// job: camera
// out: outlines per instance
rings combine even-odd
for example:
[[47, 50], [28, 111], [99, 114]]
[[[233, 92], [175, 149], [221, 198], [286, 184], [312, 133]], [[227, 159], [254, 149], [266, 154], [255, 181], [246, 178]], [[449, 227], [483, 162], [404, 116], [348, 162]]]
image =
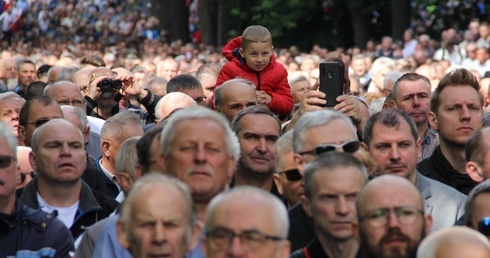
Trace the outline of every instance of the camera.
[[106, 78], [102, 80], [96, 85], [103, 91], [104, 91], [112, 89], [117, 90], [121, 89], [122, 85], [122, 84], [121, 80], [115, 79], [115, 80], [108, 78]]
[[327, 77], [330, 79], [334, 78], [333, 77], [333, 73], [330, 71], [328, 72], [327, 73]]

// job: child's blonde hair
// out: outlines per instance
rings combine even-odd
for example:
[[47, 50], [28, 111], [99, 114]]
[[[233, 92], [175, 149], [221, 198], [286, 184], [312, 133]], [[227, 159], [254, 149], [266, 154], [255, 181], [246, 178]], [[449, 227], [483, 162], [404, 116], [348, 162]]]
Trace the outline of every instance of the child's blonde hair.
[[241, 44], [242, 49], [245, 49], [248, 45], [249, 43], [268, 42], [272, 45], [272, 38], [271, 34], [268, 30], [268, 29], [263, 26], [259, 25], [253, 25], [248, 27], [243, 31], [242, 36], [242, 46]]

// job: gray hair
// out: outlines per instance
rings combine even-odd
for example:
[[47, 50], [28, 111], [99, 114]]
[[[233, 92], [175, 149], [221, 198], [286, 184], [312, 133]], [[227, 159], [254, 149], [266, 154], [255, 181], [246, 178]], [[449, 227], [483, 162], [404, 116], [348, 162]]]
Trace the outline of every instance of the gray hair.
[[193, 106], [196, 106], [197, 104], [194, 99], [188, 95], [184, 93], [180, 92], [171, 92], [162, 97], [157, 103], [156, 107], [155, 108], [155, 116], [157, 120], [158, 120], [162, 118], [163, 120], [162, 113], [162, 105], [167, 105], [169, 101], [170, 102], [174, 104], [179, 104], [188, 101], [193, 103]]
[[141, 137], [139, 136], [135, 136], [125, 140], [120, 146], [118, 150], [115, 158], [116, 168], [116, 173], [128, 173], [134, 181], [135, 179], [134, 173], [134, 169], [137, 163], [137, 154], [136, 145], [138, 141]]
[[395, 70], [396, 68], [396, 64], [394, 60], [388, 57], [378, 57], [373, 63], [371, 67], [371, 71], [370, 74], [375, 75], [373, 74], [377, 74], [382, 64], [388, 67], [392, 70]]
[[272, 217], [269, 221], [275, 224], [274, 225], [275, 230], [278, 236], [284, 239], [286, 239], [288, 235], [289, 227], [289, 220], [287, 211], [285, 205], [276, 197], [270, 193], [263, 190], [259, 188], [251, 186], [236, 186], [229, 191], [220, 193], [212, 199], [207, 208], [206, 214], [206, 220], [204, 228], [210, 229], [213, 215], [217, 206], [223, 202], [231, 199], [242, 198], [254, 198], [260, 199], [266, 201], [270, 204], [268, 211], [271, 212]]
[[237, 79], [232, 79], [225, 82], [219, 87], [216, 87], [215, 91], [214, 92], [214, 106], [219, 110], [221, 110], [223, 94], [223, 91], [227, 88], [239, 83], [245, 84], [250, 86], [254, 91], [255, 93], [256, 88], [255, 84], [252, 81], [240, 78], [235, 78]]
[[[289, 131], [285, 133], [280, 137], [278, 139], [275, 144], [275, 158], [274, 156], [275, 163], [275, 167], [277, 168], [282, 160], [283, 157], [287, 154], [293, 152], [293, 131], [295, 130], [289, 130]], [[276, 171], [277, 174], [280, 171]]]
[[368, 180], [368, 173], [366, 167], [356, 158], [350, 154], [345, 153], [341, 152], [328, 152], [317, 157], [306, 165], [304, 171], [305, 195], [310, 201], [312, 198], [312, 180], [313, 176], [321, 170], [332, 170], [338, 168], [342, 168], [353, 167], [359, 169], [362, 176], [367, 184]]
[[0, 135], [4, 137], [6, 140], [8, 144], [13, 156], [17, 159], [16, 148], [17, 150], [18, 141], [17, 137], [13, 134], [12, 129], [12, 128], [9, 124], [4, 122], [0, 122]]
[[101, 140], [108, 138], [112, 136], [114, 139], [118, 139], [124, 135], [124, 125], [142, 126], [141, 121], [138, 115], [133, 112], [129, 111], [123, 111], [107, 119], [103, 126], [101, 130]]
[[384, 78], [383, 85], [385, 85], [385, 86], [390, 83], [395, 83], [404, 73], [400, 71], [396, 70], [393, 70], [387, 73], [386, 74]]
[[466, 226], [470, 227], [477, 226], [472, 224], [472, 218], [474, 213], [475, 205], [475, 201], [478, 196], [482, 194], [485, 194], [490, 193], [490, 179], [488, 179], [480, 183], [473, 188], [468, 195], [468, 197], [467, 201], [465, 205], [465, 212], [464, 214], [466, 222]]
[[[197, 212], [192, 200], [190, 191], [187, 185], [181, 181], [175, 178], [155, 172], [152, 172], [139, 179], [135, 182], [121, 206], [121, 211], [119, 219], [120, 222], [123, 226], [128, 239], [132, 239], [132, 234], [129, 230], [129, 225], [131, 222], [131, 213], [134, 203], [139, 200], [133, 200], [138, 193], [150, 187], [166, 188], [170, 185], [178, 189], [182, 194], [186, 204], [186, 208], [189, 214], [188, 223], [189, 227], [186, 233], [186, 240], [187, 244], [190, 244], [192, 239], [192, 231], [197, 222]], [[176, 198], [168, 196], [167, 198]]]
[[238, 139], [234, 132], [231, 129], [228, 122], [224, 116], [210, 109], [198, 106], [190, 107], [180, 110], [172, 115], [167, 121], [167, 124], [163, 130], [160, 139], [161, 139], [162, 153], [164, 157], [168, 157], [170, 150], [171, 145], [177, 133], [175, 129], [178, 123], [186, 120], [203, 119], [207, 119], [212, 120], [221, 126], [221, 127], [225, 132], [225, 136], [227, 148], [228, 156], [234, 156], [235, 160], [239, 160], [240, 150]]
[[79, 107], [68, 105], [62, 105], [60, 107], [63, 113], [70, 112], [74, 113], [79, 120], [83, 129], [85, 129], [86, 128], [88, 124], [88, 120], [87, 116], [86, 111]]
[[73, 81], [73, 76], [79, 69], [80, 71], [80, 67], [74, 66], [70, 66], [63, 68], [59, 73], [57, 79], [59, 81], [63, 81], [61, 80], [68, 81]]
[[294, 127], [293, 140], [293, 148], [295, 153], [303, 152], [303, 145], [305, 141], [305, 132], [313, 128], [325, 125], [336, 119], [340, 119], [346, 123], [350, 127], [353, 134], [358, 141], [357, 131], [350, 118], [343, 113], [327, 109], [323, 110], [320, 110], [309, 112], [303, 115], [298, 121]]
[[12, 99], [15, 98], [24, 100], [23, 99], [21, 96], [14, 92], [9, 91], [7, 92], [1, 93], [0, 96], [0, 102], [4, 100]]

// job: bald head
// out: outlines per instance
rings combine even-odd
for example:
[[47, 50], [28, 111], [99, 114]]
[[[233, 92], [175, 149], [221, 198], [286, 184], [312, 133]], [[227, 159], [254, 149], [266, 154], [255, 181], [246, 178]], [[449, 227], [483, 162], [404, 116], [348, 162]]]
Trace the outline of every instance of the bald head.
[[91, 67], [86, 67], [77, 71], [73, 76], [73, 80], [83, 91], [88, 85], [90, 76], [92, 72], [95, 68]]
[[184, 108], [192, 106], [196, 106], [197, 104], [190, 96], [184, 93], [178, 92], [173, 92], [166, 95], [157, 103], [155, 115], [156, 117], [155, 124], [166, 118], [170, 114], [177, 109]]
[[58, 74], [64, 69], [64, 66], [54, 66], [50, 68], [48, 72], [48, 83], [51, 84], [57, 82], [58, 78]]

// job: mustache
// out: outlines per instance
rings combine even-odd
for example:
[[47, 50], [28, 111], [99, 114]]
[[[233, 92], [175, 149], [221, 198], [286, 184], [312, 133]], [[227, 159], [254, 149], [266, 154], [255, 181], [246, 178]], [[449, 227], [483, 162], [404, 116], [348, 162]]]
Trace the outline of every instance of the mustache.
[[407, 235], [403, 234], [400, 230], [394, 229], [395, 230], [391, 229], [393, 230], [389, 230], [387, 234], [381, 238], [380, 244], [381, 243], [387, 242], [390, 240], [395, 238], [396, 239], [401, 240], [408, 243], [410, 240], [410, 239]]

